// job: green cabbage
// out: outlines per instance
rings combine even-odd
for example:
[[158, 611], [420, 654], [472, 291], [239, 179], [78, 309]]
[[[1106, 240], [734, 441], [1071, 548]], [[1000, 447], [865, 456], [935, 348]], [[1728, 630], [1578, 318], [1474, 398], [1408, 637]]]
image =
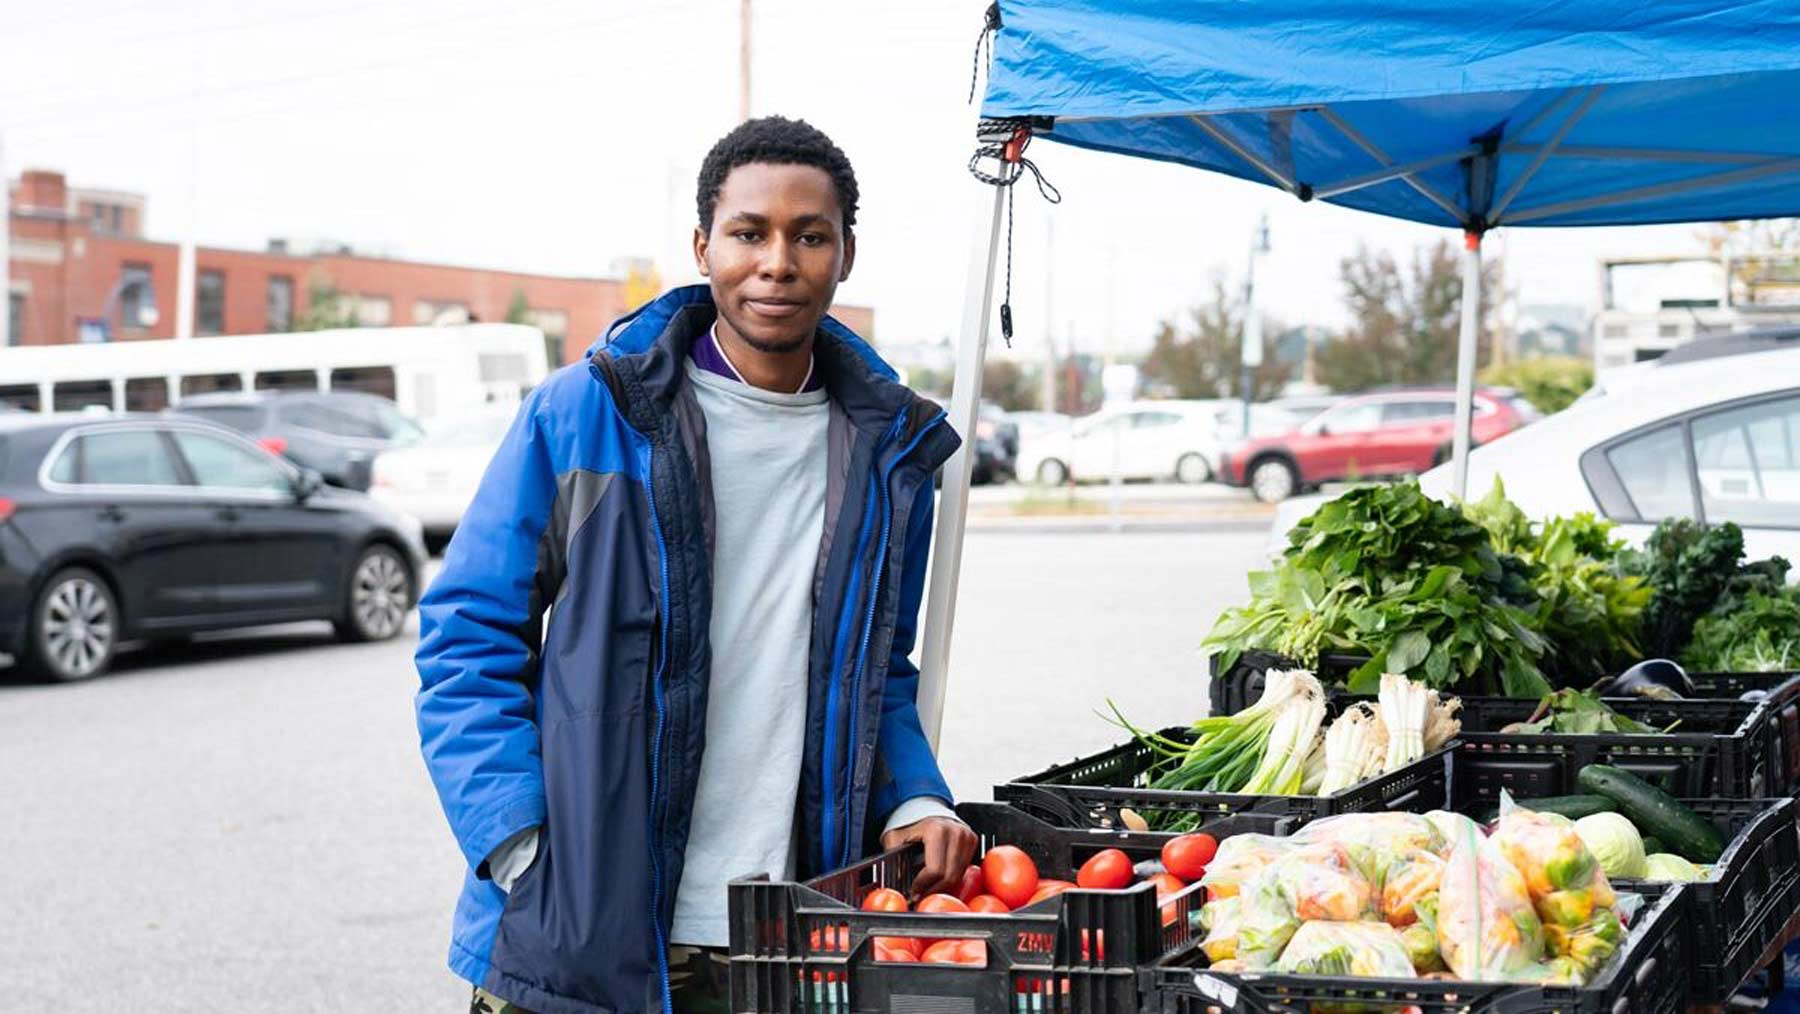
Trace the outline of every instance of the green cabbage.
[[1641, 835], [1629, 819], [1617, 813], [1598, 813], [1574, 821], [1575, 831], [1599, 861], [1605, 874], [1610, 878], [1643, 879], [1646, 871], [1646, 855]]
[[1646, 857], [1646, 872], [1642, 879], [1654, 881], [1677, 882], [1697, 881], [1703, 878], [1704, 871], [1680, 856], [1666, 853], [1654, 853]]

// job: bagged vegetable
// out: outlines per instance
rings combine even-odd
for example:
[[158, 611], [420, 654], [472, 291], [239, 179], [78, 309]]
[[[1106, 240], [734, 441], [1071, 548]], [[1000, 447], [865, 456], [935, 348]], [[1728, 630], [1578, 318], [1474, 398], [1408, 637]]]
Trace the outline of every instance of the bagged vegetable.
[[1464, 814], [1441, 810], [1433, 810], [1424, 815], [1446, 842], [1440, 854], [1448, 858], [1450, 844], [1463, 840], [1467, 834], [1482, 834], [1479, 824]]
[[1414, 978], [1413, 964], [1398, 933], [1383, 923], [1314, 921], [1301, 926], [1281, 955], [1275, 969], [1285, 973], [1380, 978]]
[[1251, 834], [1232, 836], [1219, 843], [1216, 854], [1199, 882], [1207, 887], [1208, 897], [1216, 900], [1237, 896], [1245, 882], [1297, 847], [1293, 839]]
[[1552, 923], [1545, 923], [1546, 940], [1556, 957], [1552, 963], [1553, 968], [1561, 968], [1560, 962], [1569, 962], [1579, 973], [1576, 984], [1584, 983], [1610, 958], [1624, 938], [1625, 930], [1617, 914], [1610, 907], [1596, 911], [1590, 919], [1578, 927], [1568, 928]]
[[1399, 857], [1420, 850], [1441, 852], [1445, 845], [1443, 836], [1434, 823], [1422, 815], [1400, 812], [1342, 814], [1312, 822], [1294, 834], [1293, 841], [1305, 843], [1335, 843], [1343, 845], [1355, 853], [1379, 850]]
[[1439, 950], [1445, 964], [1458, 978], [1476, 981], [1507, 981], [1528, 975], [1544, 954], [1544, 929], [1530, 898], [1525, 878], [1492, 841], [1470, 823], [1451, 845], [1435, 910]]
[[1380, 873], [1378, 908], [1383, 919], [1397, 929], [1403, 929], [1419, 921], [1417, 906], [1421, 899], [1436, 896], [1441, 888], [1446, 861], [1435, 852], [1419, 850], [1388, 864]]
[[1414, 971], [1420, 975], [1444, 970], [1445, 966], [1440, 952], [1435, 929], [1420, 921], [1399, 932], [1402, 944], [1406, 951]]
[[1209, 932], [1200, 945], [1210, 963], [1215, 965], [1219, 962], [1233, 959], [1237, 956], [1238, 937], [1241, 926], [1241, 897], [1232, 897], [1214, 901], [1203, 906], [1200, 915], [1203, 924]]
[[[1535, 907], [1543, 922], [1553, 957], [1570, 959], [1583, 981], [1612, 955], [1624, 931], [1613, 908], [1617, 899], [1598, 860], [1567, 817], [1515, 808], [1508, 810], [1509, 798], [1502, 803], [1503, 814], [1491, 840], [1522, 874]], [[1561, 975], [1567, 967], [1558, 965]]]
[[1374, 889], [1344, 847], [1334, 842], [1302, 845], [1264, 869], [1243, 886], [1237, 956], [1253, 969], [1270, 968], [1303, 923], [1318, 921], [1354, 921], [1374, 918]]

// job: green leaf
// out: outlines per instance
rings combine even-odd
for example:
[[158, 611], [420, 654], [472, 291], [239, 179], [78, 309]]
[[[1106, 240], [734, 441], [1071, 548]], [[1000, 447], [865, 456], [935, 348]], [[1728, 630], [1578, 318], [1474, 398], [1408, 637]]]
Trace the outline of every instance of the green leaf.
[[1389, 647], [1388, 656], [1389, 671], [1407, 673], [1424, 661], [1431, 649], [1431, 644], [1423, 632], [1415, 629], [1406, 631], [1397, 636]]

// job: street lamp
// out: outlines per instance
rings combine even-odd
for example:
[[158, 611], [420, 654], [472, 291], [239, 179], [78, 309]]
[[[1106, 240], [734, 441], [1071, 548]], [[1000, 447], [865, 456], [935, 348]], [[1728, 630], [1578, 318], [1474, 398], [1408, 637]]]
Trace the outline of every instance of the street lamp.
[[1246, 284], [1246, 314], [1241, 351], [1241, 392], [1243, 400], [1242, 433], [1247, 440], [1251, 431], [1251, 410], [1253, 394], [1253, 373], [1262, 363], [1263, 348], [1261, 319], [1257, 303], [1255, 281], [1256, 267], [1259, 256], [1267, 254], [1270, 249], [1268, 218], [1265, 212], [1260, 216], [1253, 233]]

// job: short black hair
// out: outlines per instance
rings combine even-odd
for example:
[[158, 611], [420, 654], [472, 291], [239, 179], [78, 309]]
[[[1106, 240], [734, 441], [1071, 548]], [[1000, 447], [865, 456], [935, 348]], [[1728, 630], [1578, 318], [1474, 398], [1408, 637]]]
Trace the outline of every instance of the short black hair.
[[802, 165], [821, 169], [831, 178], [841, 210], [846, 233], [854, 227], [858, 193], [854, 171], [846, 155], [826, 134], [802, 120], [794, 120], [779, 116], [769, 116], [745, 121], [719, 140], [705, 157], [698, 176], [697, 209], [701, 230], [710, 233], [716, 208], [724, 182], [733, 169], [748, 164]]

